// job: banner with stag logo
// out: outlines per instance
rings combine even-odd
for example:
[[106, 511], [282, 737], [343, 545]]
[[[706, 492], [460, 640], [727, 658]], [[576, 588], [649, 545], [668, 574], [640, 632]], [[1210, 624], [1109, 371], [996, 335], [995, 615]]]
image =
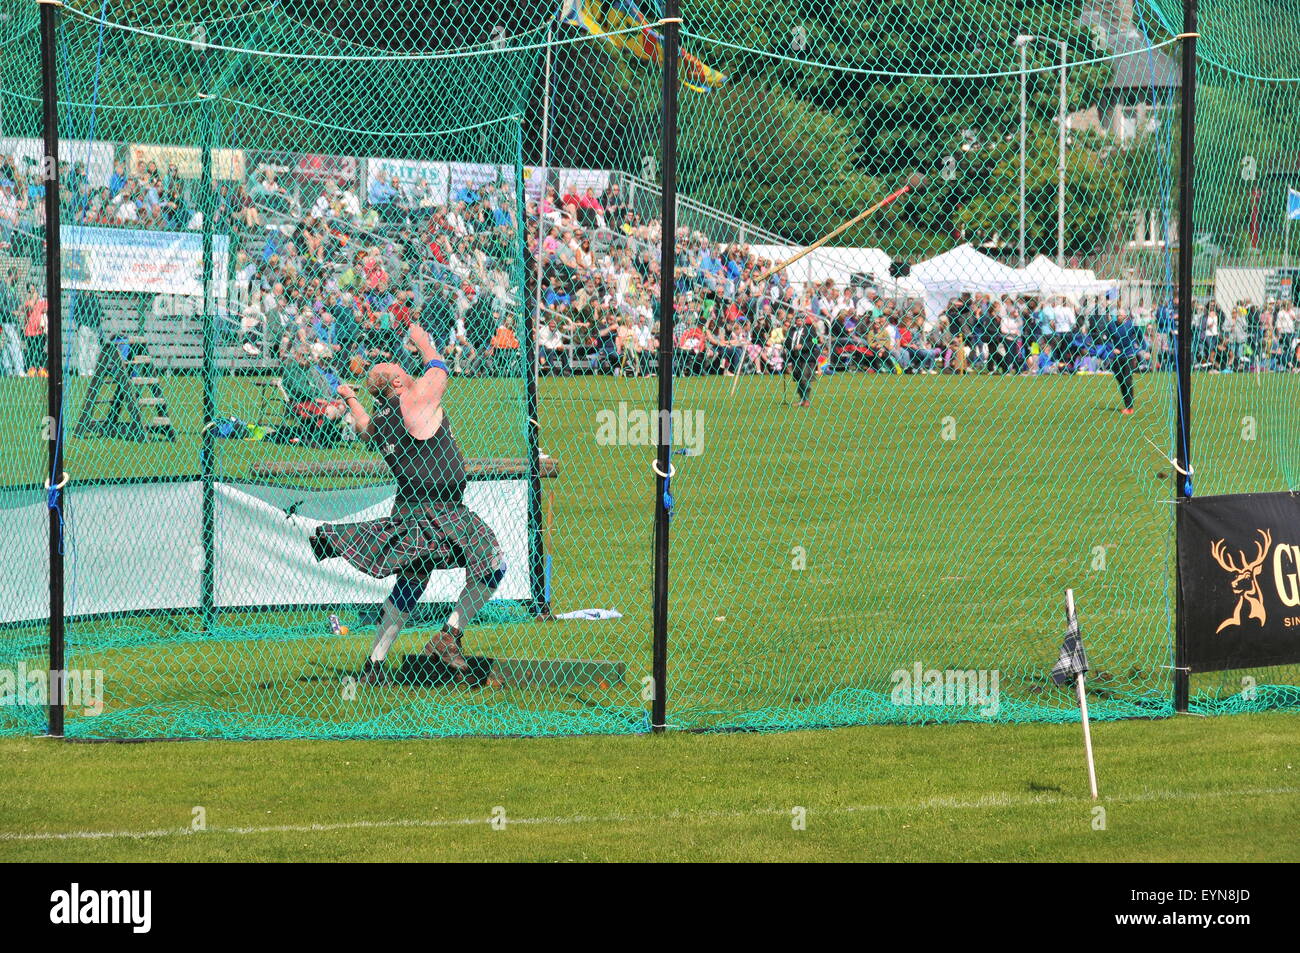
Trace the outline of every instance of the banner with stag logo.
[[1300, 494], [1272, 493], [1202, 497], [1178, 504], [1179, 583], [1183, 599], [1188, 665], [1195, 672], [1259, 667], [1300, 662]]

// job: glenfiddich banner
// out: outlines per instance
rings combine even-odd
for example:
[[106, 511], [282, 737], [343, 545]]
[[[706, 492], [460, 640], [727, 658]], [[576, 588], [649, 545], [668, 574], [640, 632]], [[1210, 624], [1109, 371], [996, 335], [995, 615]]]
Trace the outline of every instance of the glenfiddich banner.
[[1177, 504], [1179, 565], [1188, 665], [1193, 672], [1259, 667], [1300, 662], [1300, 497], [1287, 492], [1202, 497]]

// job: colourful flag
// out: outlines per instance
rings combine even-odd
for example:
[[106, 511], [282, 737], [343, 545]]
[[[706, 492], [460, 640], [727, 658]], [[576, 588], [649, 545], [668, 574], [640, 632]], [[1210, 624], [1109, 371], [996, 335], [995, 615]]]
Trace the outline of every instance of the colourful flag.
[[1067, 629], [1057, 662], [1051, 672], [1052, 679], [1058, 686], [1075, 681], [1079, 675], [1088, 672], [1088, 664], [1080, 634], [1078, 622], [1071, 605], [1067, 611]]
[[[585, 30], [593, 36], [600, 37], [612, 46], [626, 50], [640, 59], [653, 63], [662, 63], [662, 37], [640, 11], [634, 0], [564, 0], [557, 16], [561, 21]], [[703, 93], [726, 83], [728, 77], [683, 50], [681, 56], [681, 72], [684, 86]]]
[[1300, 191], [1288, 186], [1287, 195], [1286, 217], [1290, 220], [1300, 219]]

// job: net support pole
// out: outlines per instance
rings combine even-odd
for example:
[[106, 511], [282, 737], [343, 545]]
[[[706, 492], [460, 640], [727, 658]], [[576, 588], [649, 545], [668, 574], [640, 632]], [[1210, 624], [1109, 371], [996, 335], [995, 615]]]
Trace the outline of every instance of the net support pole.
[[1064, 269], [1066, 264], [1065, 247], [1066, 158], [1068, 111], [1067, 78], [1068, 60], [1068, 45], [1066, 41], [1060, 40], [1059, 100], [1058, 108], [1057, 229], [1057, 264]]
[[663, 28], [661, 159], [661, 231], [659, 332], [658, 349], [658, 414], [655, 486], [652, 672], [653, 691], [651, 727], [656, 734], [665, 730], [666, 722], [669, 575], [669, 515], [667, 495], [670, 487], [671, 461], [670, 413], [672, 408], [675, 275], [676, 178], [680, 17], [678, 0], [665, 0]]
[[[546, 48], [544, 64], [540, 144], [540, 166], [541, 186], [536, 213], [535, 293], [535, 306], [539, 319], [544, 299], [542, 245], [545, 235], [545, 222], [543, 211], [549, 177], [549, 122], [552, 63], [552, 26], [548, 23], [546, 38]], [[521, 206], [521, 210], [526, 210], [526, 206]]]
[[41, 173], [43, 179], [46, 241], [45, 254], [47, 314], [47, 391], [48, 473], [50, 482], [48, 491], [49, 631], [49, 687], [47, 735], [61, 738], [64, 733], [64, 681], [65, 655], [64, 600], [65, 573], [61, 509], [58, 498], [63, 483], [63, 345], [60, 226], [59, 123], [57, 92], [57, 34], [59, 10], [63, 4], [57, 0], [39, 0], [40, 11], [39, 20], [44, 152]]
[[[1192, 496], [1192, 477], [1190, 444], [1191, 428], [1191, 337], [1193, 302], [1194, 135], [1195, 123], [1197, 0], [1183, 0], [1183, 35], [1181, 39], [1181, 78], [1180, 163], [1177, 283], [1177, 373], [1175, 417], [1175, 464], [1173, 477], [1176, 501], [1184, 501]], [[1176, 712], [1185, 713], [1188, 709], [1190, 686], [1187, 655], [1186, 622], [1180, 584], [1176, 588], [1174, 672], [1174, 706]]]
[[[545, 232], [543, 209], [549, 173], [549, 122], [552, 63], [552, 25], [548, 23], [543, 79], [540, 169], [541, 185], [536, 212], [536, 242], [534, 268], [534, 293], [530, 308], [521, 309], [528, 340], [520, 342], [527, 363], [525, 388], [526, 437], [529, 466], [529, 496], [528, 501], [530, 577], [532, 589], [532, 611], [535, 616], [550, 618], [550, 590], [547, 563], [551, 556], [545, 550], [542, 527], [538, 401], [539, 356], [537, 347], [538, 331], [542, 322], [544, 279], [542, 248]], [[526, 193], [523, 180], [522, 131], [521, 124], [517, 160], [517, 206], [521, 223], [526, 220]], [[520, 228], [520, 247], [523, 262], [527, 263], [527, 240]], [[521, 298], [527, 282], [520, 280]]]
[[203, 630], [208, 633], [215, 625], [215, 431], [212, 426], [216, 411], [216, 333], [214, 281], [214, 221], [215, 201], [212, 167], [212, 147], [214, 132], [214, 91], [210, 87], [209, 58], [204, 35], [199, 34], [196, 47], [200, 63], [203, 126], [202, 137], [199, 207], [202, 213], [201, 289], [202, 299], [202, 431], [200, 441], [201, 513], [201, 544], [203, 555], [200, 589], [200, 613]]
[[1017, 39], [1020, 55], [1019, 98], [1019, 156], [1018, 179], [1018, 251], [1021, 269], [1026, 268], [1026, 177], [1027, 129], [1027, 66], [1028, 36]]
[[[549, 618], [550, 610], [546, 583], [545, 554], [542, 535], [541, 484], [538, 408], [538, 367], [537, 330], [541, 320], [540, 301], [528, 301], [525, 270], [527, 266], [526, 199], [523, 177], [523, 127], [521, 119], [516, 126], [515, 161], [515, 198], [517, 219], [522, 225], [518, 229], [519, 281], [520, 352], [524, 362], [525, 441], [528, 464], [528, 487], [527, 510], [529, 568], [532, 614]], [[541, 250], [539, 237], [537, 252], [539, 259]]]

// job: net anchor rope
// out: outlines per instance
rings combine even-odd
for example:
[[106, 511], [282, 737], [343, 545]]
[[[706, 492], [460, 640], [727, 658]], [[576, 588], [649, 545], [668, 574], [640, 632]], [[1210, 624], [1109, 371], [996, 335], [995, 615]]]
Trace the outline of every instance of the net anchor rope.
[[[1190, 465], [1185, 469], [1178, 464], [1176, 457], [1168, 457], [1167, 460], [1175, 470], [1183, 476], [1190, 477], [1194, 474], [1194, 468]], [[1164, 459], [1165, 451], [1158, 446], [1155, 442], [1148, 437], [1143, 437], [1156, 451]]]
[[[642, 25], [594, 34], [577, 35], [562, 39], [549, 38], [543, 41], [515, 46], [477, 45], [458, 49], [421, 53], [379, 55], [369, 54], [338, 54], [266, 50], [236, 47], [210, 42], [202, 44], [206, 50], [235, 54], [304, 61], [376, 63], [397, 62], [427, 62], [485, 56], [523, 53], [555, 46], [587, 42], [608, 37], [644, 33]], [[193, 48], [196, 44], [192, 38], [182, 38], [126, 24], [107, 21], [104, 17], [94, 16], [73, 8], [66, 8], [65, 12], [100, 26], [157, 40]], [[61, 0], [37, 0], [41, 3], [57, 3], [62, 6]]]
[[[829, 70], [837, 73], [885, 78], [943, 80], [957, 81], [1008, 78], [1041, 74], [1054, 74], [1059, 72], [1062, 65], [1058, 63], [1021, 69], [966, 73], [906, 72], [849, 66], [817, 60], [804, 59], [696, 33], [684, 28], [681, 32], [683, 38], [724, 48], [749, 55], [760, 56], [792, 64]], [[1173, 46], [1179, 42], [1179, 37], [1172, 37], [1144, 48], [1074, 60], [1066, 64], [1067, 69], [1104, 64], [1146, 54]]]

